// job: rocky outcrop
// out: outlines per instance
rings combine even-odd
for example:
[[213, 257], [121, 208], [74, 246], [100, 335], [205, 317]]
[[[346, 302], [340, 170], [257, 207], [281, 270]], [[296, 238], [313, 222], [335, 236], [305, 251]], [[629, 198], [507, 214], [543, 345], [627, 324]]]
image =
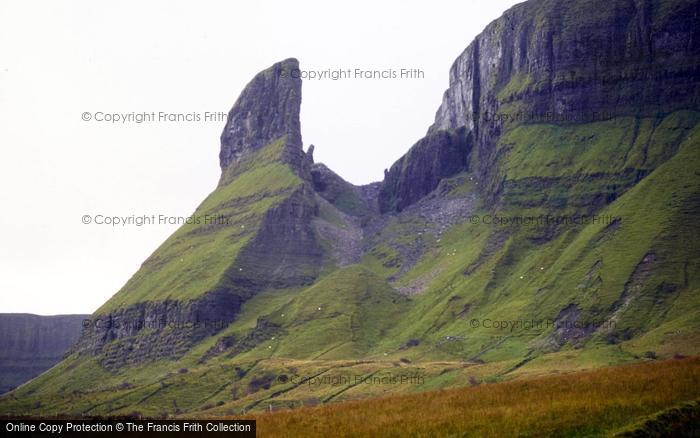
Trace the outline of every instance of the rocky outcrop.
[[43, 316], [28, 314], [0, 314], [0, 394], [20, 385], [50, 368], [61, 360], [66, 352], [78, 338], [85, 319], [89, 315], [67, 315]]
[[[313, 147], [305, 154], [302, 147], [299, 118], [301, 99], [301, 79], [289, 76], [290, 72], [299, 68], [296, 59], [286, 59], [259, 73], [245, 88], [231, 110], [221, 138], [220, 162], [222, 170], [219, 186], [208, 199], [216, 199], [218, 203], [206, 201], [196, 215], [219, 213], [227, 220], [217, 228], [203, 224], [188, 231], [186, 235], [175, 234], [169, 241], [176, 250], [165, 245], [152, 256], [149, 263], [134, 277], [154, 275], [166, 267], [175, 273], [190, 272], [213, 277], [206, 287], [190, 288], [188, 277], [183, 276], [182, 281], [169, 283], [174, 292], [189, 287], [190, 293], [174, 300], [172, 293], [145, 300], [117, 300], [120, 304], [107, 307], [108, 311], [98, 311], [90, 320], [73, 351], [79, 354], [98, 356], [101, 365], [110, 370], [163, 358], [176, 359], [201, 340], [222, 330], [235, 320], [243, 302], [261, 290], [306, 285], [313, 281], [321, 268], [323, 252], [310, 223], [319, 211], [311, 185], [310, 167], [313, 162]], [[201, 236], [211, 236], [208, 241], [198, 242], [204, 249], [190, 245], [188, 249], [212, 256], [206, 251], [219, 251], [217, 240], [236, 244], [242, 241], [240, 250], [226, 258], [224, 266], [208, 271], [209, 266], [190, 261], [184, 264], [184, 258], [162, 255], [171, 251], [176, 254], [181, 250], [180, 243]], [[287, 185], [268, 191], [255, 172], [263, 172], [270, 184], [278, 177], [286, 177]], [[122, 295], [139, 294], [140, 288], [121, 290]], [[251, 179], [262, 186], [258, 191], [249, 187]]]
[[445, 131], [437, 131], [429, 134], [414, 145], [406, 155], [393, 164], [389, 171], [385, 171], [385, 177], [378, 196], [378, 201], [380, 212], [400, 211], [409, 205], [419, 200], [437, 187], [440, 181], [466, 169], [468, 164], [467, 159], [471, 146], [471, 139], [465, 128], [455, 130]]
[[229, 113], [228, 121], [221, 136], [221, 147], [220, 158], [222, 170], [226, 172], [228, 167], [233, 167], [255, 151], [282, 138], [284, 143], [280, 160], [291, 168], [304, 182], [286, 199], [266, 212], [255, 238], [241, 251], [232, 267], [226, 274], [226, 283], [228, 288], [244, 299], [261, 290], [268, 288], [282, 288], [307, 284], [314, 280], [321, 264], [322, 251], [315, 238], [311, 225], [311, 218], [319, 212], [311, 187], [311, 170], [314, 146], [310, 145], [307, 152], [303, 151], [299, 117], [301, 101], [301, 79], [292, 73], [299, 70], [298, 61], [292, 57], [274, 65], [258, 74], [245, 88]]
[[231, 165], [239, 162], [253, 152], [283, 137], [285, 138], [284, 160], [300, 171], [306, 162], [302, 147], [299, 115], [301, 102], [301, 79], [289, 73], [298, 70], [299, 66], [297, 59], [290, 58], [280, 62], [257, 74], [244, 89], [230, 111], [227, 122], [221, 135], [220, 165], [223, 171]]

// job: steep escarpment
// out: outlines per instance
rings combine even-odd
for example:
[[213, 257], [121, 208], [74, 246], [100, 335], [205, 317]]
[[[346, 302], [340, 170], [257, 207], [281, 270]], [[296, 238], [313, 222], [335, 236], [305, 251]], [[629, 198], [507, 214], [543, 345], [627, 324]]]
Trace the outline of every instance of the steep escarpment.
[[496, 116], [503, 105], [517, 103], [518, 107], [506, 106], [508, 112], [522, 111], [524, 115], [540, 115], [542, 122], [561, 120], [579, 122], [595, 117], [634, 115], [647, 116], [695, 107], [700, 93], [695, 80], [699, 71], [700, 44], [698, 26], [700, 19], [697, 1], [656, 2], [647, 0], [610, 2], [594, 0], [561, 3], [550, 0], [537, 0], [520, 4], [507, 11], [484, 30], [455, 61], [450, 72], [450, 87], [445, 93], [432, 130], [467, 126], [486, 135], [491, 129], [479, 129], [489, 116]]
[[[548, 0], [535, 0], [516, 5], [486, 27], [454, 62], [449, 75], [449, 84], [429, 133], [464, 128], [473, 136], [474, 147], [469, 160], [470, 167], [491, 196], [497, 196], [508, 176], [503, 173], [500, 164], [509, 148], [499, 142], [505, 132], [524, 125], [544, 125], [567, 126], [601, 122], [625, 117], [651, 120], [652, 125], [660, 123], [666, 115], [674, 111], [695, 108], [700, 100], [700, 87], [697, 80], [700, 69], [700, 7], [697, 2], [684, 0], [665, 2], [647, 0], [627, 1], [590, 0], [571, 2]], [[393, 175], [385, 181], [386, 197], [399, 196]], [[421, 167], [422, 158], [414, 157], [416, 163], [403, 165]], [[407, 156], [401, 160], [413, 161]]]
[[3, 393], [22, 384], [50, 368], [61, 360], [71, 346], [79, 337], [84, 320], [89, 315], [67, 315], [45, 316], [26, 314], [0, 314], [0, 393]]
[[[367, 261], [390, 279], [397, 290], [425, 296], [416, 298], [416, 310], [398, 331], [415, 333], [442, 332], [445, 352], [470, 351], [471, 359], [490, 360], [507, 356], [503, 352], [511, 347], [528, 353], [524, 364], [543, 351], [554, 351], [571, 346], [578, 349], [600, 342], [609, 344], [650, 345], [653, 331], [658, 341], [662, 328], [686, 324], [680, 306], [696, 309], [695, 286], [682, 270], [698, 261], [697, 250], [681, 245], [682, 239], [693, 240], [693, 227], [673, 225], [678, 217], [697, 217], [699, 212], [691, 198], [699, 185], [690, 163], [696, 162], [700, 77], [698, 2], [676, 1], [603, 2], [599, 1], [560, 2], [535, 0], [515, 6], [489, 25], [456, 60], [450, 72], [450, 85], [427, 136], [391, 167], [382, 183], [379, 199], [383, 211], [390, 213], [372, 237]], [[495, 314], [516, 318], [536, 316], [553, 322], [555, 343], [535, 329], [528, 335], [483, 339], [478, 332], [465, 330], [461, 318], [481, 318]], [[462, 129], [471, 141], [458, 165], [441, 174], [431, 164], [431, 158], [442, 153], [454, 157], [451, 148], [439, 145], [429, 154], [415, 153], [430, 136]], [[629, 298], [630, 284], [641, 284], [636, 268], [650, 254], [659, 254], [666, 250], [665, 264], [651, 266], [634, 298]], [[636, 313], [627, 309], [625, 318], [618, 318], [620, 303], [636, 301]], [[665, 348], [685, 349], [680, 331], [674, 341], [668, 340]]]

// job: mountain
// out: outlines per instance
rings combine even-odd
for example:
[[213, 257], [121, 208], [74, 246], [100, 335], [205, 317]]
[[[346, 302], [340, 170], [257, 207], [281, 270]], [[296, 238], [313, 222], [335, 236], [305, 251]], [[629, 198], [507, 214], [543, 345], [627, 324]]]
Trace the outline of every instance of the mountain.
[[83, 321], [90, 315], [66, 315], [44, 316], [28, 314], [0, 314], [0, 371], [0, 393], [6, 392], [22, 384], [45, 371], [63, 359], [64, 355], [80, 335]]
[[0, 400], [0, 413], [162, 414], [219, 415], [469, 385], [529, 375], [575, 370], [649, 359], [700, 354], [700, 247], [697, 243], [700, 211], [700, 7], [696, 1], [531, 0], [511, 8], [480, 33], [452, 65], [449, 87], [427, 133], [385, 172], [384, 181], [356, 187], [313, 159], [313, 147], [304, 152], [300, 129], [301, 81], [283, 73], [300, 67], [295, 59], [284, 60], [258, 74], [245, 88], [231, 110], [221, 137], [220, 183], [195, 211], [191, 220], [157, 248], [125, 286], [96, 312], [68, 357], [51, 370]]

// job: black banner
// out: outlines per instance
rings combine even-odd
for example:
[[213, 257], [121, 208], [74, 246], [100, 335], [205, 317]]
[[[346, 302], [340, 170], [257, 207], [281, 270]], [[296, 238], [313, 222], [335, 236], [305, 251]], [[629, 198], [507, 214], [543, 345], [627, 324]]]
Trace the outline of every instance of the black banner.
[[110, 437], [134, 436], [159, 438], [172, 436], [179, 437], [194, 434], [210, 437], [236, 437], [247, 438], [256, 436], [256, 424], [254, 420], [173, 420], [105, 418], [101, 419], [93, 419], [4, 419], [0, 420], [0, 436], [19, 437], [88, 437], [93, 436]]

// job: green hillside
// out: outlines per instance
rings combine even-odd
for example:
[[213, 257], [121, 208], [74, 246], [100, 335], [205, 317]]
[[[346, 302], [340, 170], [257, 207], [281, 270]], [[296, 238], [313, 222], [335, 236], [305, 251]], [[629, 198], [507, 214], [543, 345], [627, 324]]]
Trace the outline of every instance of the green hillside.
[[[480, 223], [462, 220], [431, 236], [417, 212], [409, 209], [389, 221], [373, 240], [381, 241], [358, 264], [330, 271], [310, 286], [263, 291], [244, 303], [235, 323], [203, 341], [176, 360], [161, 360], [108, 372], [101, 367], [97, 358], [86, 360], [77, 354], [2, 401], [7, 412], [66, 412], [86, 414], [208, 412], [223, 414], [273, 406], [288, 406], [455, 386], [468, 386], [470, 381], [507, 379], [522, 375], [581, 369], [627, 362], [650, 356], [697, 355], [700, 314], [698, 269], [700, 252], [690, 243], [698, 233], [700, 177], [694, 169], [700, 168], [699, 125], [677, 121], [695, 120], [696, 113], [670, 114], [659, 126], [675, 121], [676, 137], [657, 131], [647, 143], [650, 151], [663, 142], [675, 142], [676, 153], [604, 208], [592, 211], [558, 203], [556, 181], [537, 193], [543, 196], [523, 209], [521, 198], [506, 196], [504, 202], [490, 210], [482, 200], [472, 203], [469, 219], [478, 215]], [[594, 165], [585, 160], [589, 148], [603, 147], [594, 139], [579, 145], [578, 153], [553, 175], [577, 175], [570, 193], [584, 193], [601, 188], [600, 180], [585, 176], [607, 173], [614, 179], [626, 171], [612, 159]], [[298, 380], [311, 376], [368, 375], [388, 373], [424, 376], [423, 382], [415, 385], [305, 385]], [[616, 219], [585, 224], [487, 224], [485, 217], [537, 217], [593, 214]], [[225, 211], [226, 199], [261, 194], [237, 179], [212, 194], [197, 211]], [[473, 199], [475, 186], [468, 173], [456, 176], [448, 192], [435, 197], [441, 202]], [[282, 178], [266, 170], [279, 168], [277, 164], [264, 164], [253, 169], [280, 192], [287, 193], [298, 180], [293, 176]], [[545, 172], [517, 159], [518, 171], [503, 167], [514, 183]], [[530, 146], [526, 137], [516, 131], [504, 137], [511, 147], [509, 159]], [[530, 127], [526, 130], [554, 130], [564, 139], [575, 138], [590, 127]], [[405, 269], [401, 252], [420, 244], [422, 255]], [[497, 328], [497, 321], [543, 321], [542, 325]], [[279, 198], [245, 205], [247, 218]], [[154, 254], [174, 246], [187, 234], [183, 228]], [[123, 291], [99, 311], [127, 303], [121, 296], [133, 299]], [[415, 284], [423, 284], [421, 292], [406, 296], [396, 290]], [[581, 330], [565, 330], [554, 325], [578, 322]], [[547, 157], [567, 156], [569, 144]], [[244, 223], [250, 231], [256, 224], [250, 219]], [[100, 382], [87, 390], [85, 382]], [[221, 234], [222, 241], [236, 234]]]
[[291, 169], [280, 161], [285, 141], [281, 138], [262, 149], [235, 167], [237, 177], [226, 180], [207, 197], [191, 216], [192, 223], [183, 225], [156, 250], [143, 264], [141, 268], [116, 295], [95, 312], [101, 314], [144, 301], [181, 300], [194, 299], [221, 286], [226, 280], [226, 272], [235, 268], [235, 260], [240, 251], [256, 232], [260, 226], [264, 213], [291, 195], [302, 182]]

